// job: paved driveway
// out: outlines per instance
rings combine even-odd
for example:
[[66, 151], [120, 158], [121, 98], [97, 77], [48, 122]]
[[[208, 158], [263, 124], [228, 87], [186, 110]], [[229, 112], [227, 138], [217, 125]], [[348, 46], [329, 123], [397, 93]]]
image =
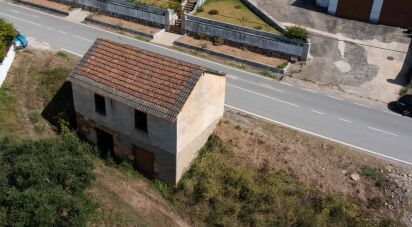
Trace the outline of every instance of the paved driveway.
[[404, 83], [404, 75], [409, 71], [410, 59], [404, 64], [410, 41], [404, 34], [402, 29], [398, 28], [372, 24], [331, 16], [325, 13], [323, 9], [313, 5], [312, 1], [306, 0], [256, 0], [259, 6], [264, 9], [280, 22], [302, 25], [310, 29], [312, 34], [311, 38], [312, 44], [311, 54], [313, 61], [299, 69], [291, 75], [296, 78], [313, 81], [323, 84], [332, 84], [347, 92], [363, 97], [384, 102], [389, 102], [397, 98], [399, 91]]

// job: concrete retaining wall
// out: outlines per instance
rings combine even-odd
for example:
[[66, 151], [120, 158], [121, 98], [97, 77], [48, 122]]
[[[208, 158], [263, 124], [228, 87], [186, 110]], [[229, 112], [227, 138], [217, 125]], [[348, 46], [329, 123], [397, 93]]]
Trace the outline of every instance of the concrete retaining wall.
[[144, 5], [138, 5], [130, 3], [126, 1], [114, 0], [54, 0], [54, 1], [66, 4], [74, 4], [78, 5], [87, 10], [93, 11], [97, 11], [108, 15], [118, 17], [127, 20], [134, 21], [147, 24], [152, 26], [164, 28], [167, 20], [168, 21], [170, 20], [166, 16], [167, 10], [161, 8]]
[[281, 74], [285, 74], [285, 70], [283, 69], [277, 68], [277, 67], [261, 63], [252, 61], [245, 59], [226, 54], [219, 52], [214, 51], [199, 47], [185, 43], [180, 42], [178, 41], [173, 42], [176, 46], [180, 46], [186, 48], [205, 53], [222, 58], [228, 60], [234, 61], [240, 63], [254, 67], [262, 70], [266, 70], [275, 73]]
[[105, 26], [111, 28], [120, 30], [126, 32], [138, 35], [152, 39], [156, 37], [156, 36], [164, 31], [164, 29], [160, 31], [155, 34], [144, 33], [144, 32], [139, 31], [123, 27], [117, 25], [104, 22], [87, 17], [86, 19], [85, 17], [85, 22]]
[[0, 64], [0, 88], [5, 80], [9, 70], [13, 62], [15, 57], [15, 53], [14, 46], [11, 46], [6, 56]]
[[264, 10], [260, 8], [254, 0], [242, 0], [242, 1], [246, 6], [263, 20], [270, 25], [274, 27], [280, 31], [283, 32], [287, 29], [279, 22]]
[[184, 22], [183, 23], [184, 29], [186, 34], [194, 36], [219, 37], [222, 37], [226, 42], [246, 46], [252, 49], [266, 54], [273, 55], [284, 58], [296, 57], [301, 60], [306, 61], [308, 58], [310, 46], [310, 42], [306, 43], [302, 41], [286, 38], [286, 37], [254, 29], [248, 28], [204, 18], [197, 17], [189, 15], [185, 15], [183, 18]]

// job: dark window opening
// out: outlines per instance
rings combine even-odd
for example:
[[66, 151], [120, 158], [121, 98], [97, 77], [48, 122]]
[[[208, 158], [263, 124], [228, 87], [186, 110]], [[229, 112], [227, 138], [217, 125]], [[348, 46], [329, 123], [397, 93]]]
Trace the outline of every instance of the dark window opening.
[[95, 111], [103, 115], [106, 115], [106, 113], [105, 98], [103, 96], [96, 94], [94, 94], [95, 102]]
[[147, 114], [143, 112], [136, 110], [135, 111], [135, 128], [145, 132], [147, 132]]

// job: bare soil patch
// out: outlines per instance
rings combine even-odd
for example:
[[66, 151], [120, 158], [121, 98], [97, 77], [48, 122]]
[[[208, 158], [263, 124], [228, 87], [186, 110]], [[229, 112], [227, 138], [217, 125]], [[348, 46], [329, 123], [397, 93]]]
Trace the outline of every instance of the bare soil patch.
[[127, 28], [134, 30], [139, 31], [150, 34], [154, 34], [160, 31], [160, 29], [132, 22], [129, 21], [116, 18], [100, 14], [96, 14], [92, 16], [92, 19], [111, 24], [116, 25], [120, 27]]
[[27, 0], [25, 1], [29, 2], [43, 6], [44, 6], [55, 9], [66, 12], [70, 12], [71, 8], [72, 7], [62, 4], [51, 1], [45, 0]]
[[282, 64], [287, 62], [287, 60], [267, 56], [259, 54], [249, 51], [245, 49], [241, 49], [225, 45], [214, 45], [212, 41], [206, 40], [202, 40], [187, 36], [183, 36], [179, 41], [199, 47], [218, 52], [249, 60], [269, 65], [277, 67]]
[[[261, 167], [268, 164], [277, 169], [294, 172], [301, 182], [315, 187], [324, 193], [337, 193], [360, 202], [363, 207], [380, 217], [400, 220], [408, 226], [412, 226], [412, 167], [373, 156], [358, 150], [342, 145], [270, 123], [231, 110], [225, 112], [225, 119], [217, 128], [215, 132], [222, 140], [235, 146], [239, 155], [248, 157], [243, 161], [256, 167]], [[358, 180], [353, 179], [355, 175], [359, 176]]]

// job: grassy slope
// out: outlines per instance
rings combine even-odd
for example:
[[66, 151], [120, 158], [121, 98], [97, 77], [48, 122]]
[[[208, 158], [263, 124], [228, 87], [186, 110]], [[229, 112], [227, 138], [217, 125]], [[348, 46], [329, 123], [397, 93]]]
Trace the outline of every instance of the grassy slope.
[[[203, 7], [203, 12], [199, 12], [194, 15], [198, 16], [208, 18], [215, 20], [233, 24], [252, 28], [256, 28], [260, 29], [264, 31], [280, 34], [277, 30], [272, 27], [255, 14], [240, 0], [207, 0]], [[216, 15], [210, 15], [208, 12], [211, 10], [218, 10], [220, 14]]]
[[[18, 52], [16, 59], [3, 85], [0, 89], [0, 135], [9, 134], [15, 138], [22, 139], [28, 138], [35, 139], [54, 137], [56, 133], [53, 126], [40, 115], [45, 108], [64, 84], [70, 71], [80, 59], [63, 52], [42, 51], [34, 49], [27, 49]], [[87, 193], [98, 205], [98, 210], [89, 218], [88, 225], [95, 226], [184, 226], [185, 222], [178, 217], [168, 203], [156, 191], [152, 190], [150, 183], [138, 174], [128, 166], [112, 167], [94, 156], [94, 172], [96, 179]], [[64, 102], [67, 100], [59, 100]]]

